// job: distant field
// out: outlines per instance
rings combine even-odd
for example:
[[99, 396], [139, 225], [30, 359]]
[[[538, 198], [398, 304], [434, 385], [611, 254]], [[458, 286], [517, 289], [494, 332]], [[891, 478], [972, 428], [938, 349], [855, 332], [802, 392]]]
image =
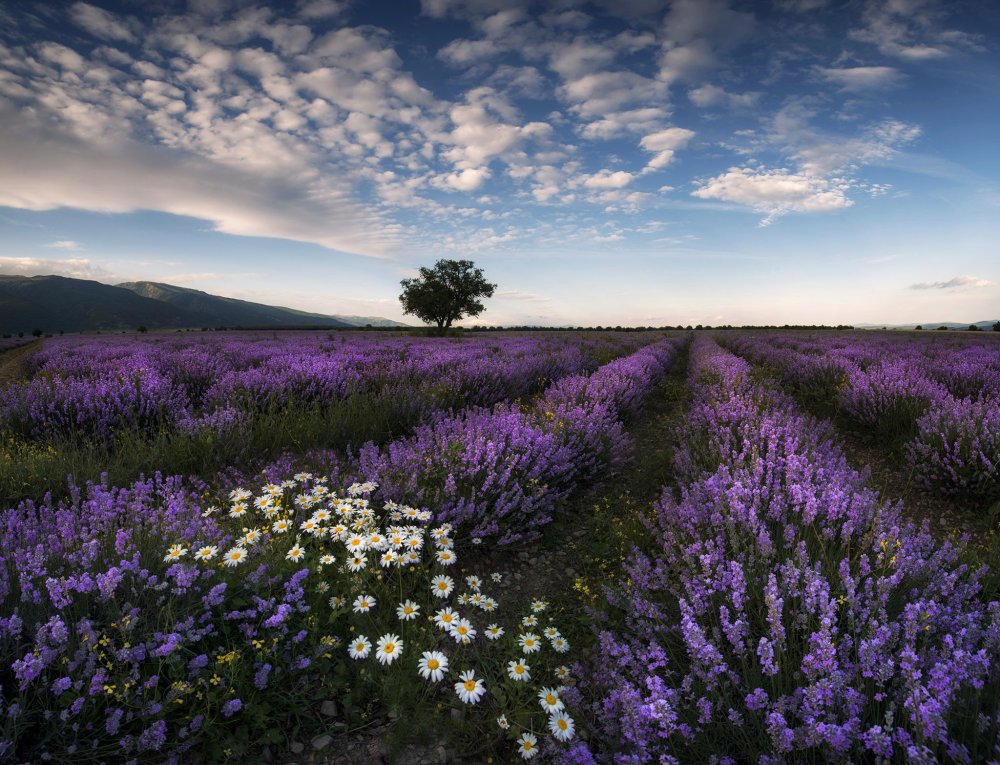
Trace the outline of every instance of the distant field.
[[0, 757], [16, 761], [292, 761], [306, 748], [318, 762], [344, 762], [361, 750], [393, 762], [507, 762], [522, 757], [562, 763], [663, 762], [980, 762], [994, 756], [1000, 730], [1000, 333], [650, 332], [487, 334], [438, 339], [356, 333], [218, 333], [50, 338], [25, 349], [0, 350], [0, 632], [3, 712]]

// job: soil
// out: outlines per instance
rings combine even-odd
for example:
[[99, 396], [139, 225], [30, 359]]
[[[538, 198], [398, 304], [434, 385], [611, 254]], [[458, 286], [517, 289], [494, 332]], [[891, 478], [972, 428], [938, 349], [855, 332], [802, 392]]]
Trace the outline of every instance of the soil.
[[27, 356], [41, 348], [44, 341], [39, 339], [17, 347], [0, 352], [0, 386], [26, 377], [23, 362]]

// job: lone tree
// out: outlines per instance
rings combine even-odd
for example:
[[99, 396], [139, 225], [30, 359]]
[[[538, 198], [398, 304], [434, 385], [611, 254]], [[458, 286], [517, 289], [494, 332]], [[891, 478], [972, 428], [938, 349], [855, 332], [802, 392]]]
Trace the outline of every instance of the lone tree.
[[475, 267], [473, 261], [441, 259], [432, 268], [420, 267], [420, 277], [400, 281], [403, 291], [399, 298], [405, 314], [413, 314], [425, 322], [436, 324], [439, 334], [445, 334], [453, 322], [466, 316], [475, 317], [482, 313], [485, 308], [480, 298], [488, 298], [493, 295], [497, 285], [486, 281], [481, 269]]

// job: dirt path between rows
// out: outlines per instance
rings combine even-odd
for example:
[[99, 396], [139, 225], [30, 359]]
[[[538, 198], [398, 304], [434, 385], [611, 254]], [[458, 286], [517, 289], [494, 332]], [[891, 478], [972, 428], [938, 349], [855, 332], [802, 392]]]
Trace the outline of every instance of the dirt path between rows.
[[[688, 397], [687, 376], [687, 348], [680, 350], [666, 376], [652, 391], [637, 420], [628, 427], [634, 446], [633, 457], [620, 473], [573, 496], [536, 544], [512, 551], [487, 551], [473, 562], [470, 552], [464, 552], [464, 565], [456, 577], [474, 573], [486, 579], [493, 570], [503, 573], [502, 601], [523, 604], [539, 597], [553, 605], [553, 617], [573, 646], [572, 662], [580, 659], [593, 635], [583, 613], [606, 584], [610, 584], [620, 573], [622, 560], [629, 552], [641, 517], [661, 494], [663, 486], [674, 484], [672, 468], [675, 445], [671, 436], [686, 411]], [[335, 724], [330, 733], [308, 741], [290, 743], [291, 754], [271, 753], [271, 762], [293, 765], [347, 765], [364, 761], [373, 765], [469, 765], [482, 763], [486, 754], [454, 751], [444, 741], [430, 746], [413, 746], [393, 755], [388, 752], [384, 739], [395, 723], [385, 719], [357, 732], [345, 732]]]
[[44, 340], [39, 339], [5, 351], [0, 351], [0, 387], [9, 382], [21, 379], [25, 376], [23, 366], [23, 361], [25, 357], [34, 352], [41, 349]]

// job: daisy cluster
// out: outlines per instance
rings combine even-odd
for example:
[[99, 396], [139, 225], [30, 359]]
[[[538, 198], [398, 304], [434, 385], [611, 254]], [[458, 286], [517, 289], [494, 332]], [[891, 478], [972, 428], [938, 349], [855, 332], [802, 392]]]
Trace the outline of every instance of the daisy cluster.
[[623, 420], [635, 414], [643, 400], [667, 371], [682, 340], [672, 339], [652, 343], [629, 355], [605, 364], [590, 375], [573, 375], [554, 382], [532, 406], [498, 405], [492, 409], [472, 408], [415, 429], [414, 434], [380, 447], [370, 442], [360, 452], [356, 469], [358, 475], [379, 475], [384, 494], [437, 508], [437, 517], [468, 529], [473, 538], [493, 538], [498, 545], [524, 542], [539, 536], [543, 527], [552, 521], [557, 505], [582, 484], [618, 470], [631, 452]]
[[981, 589], [979, 573], [962, 564], [957, 549], [902, 519], [899, 506], [882, 501], [847, 460], [829, 423], [803, 416], [792, 399], [758, 377], [748, 362], [701, 338], [691, 348], [692, 407], [677, 437], [683, 446], [674, 466], [682, 486], [678, 497], [667, 489], [654, 509], [651, 540], [625, 565], [629, 587], [613, 593], [608, 606], [619, 616], [600, 636], [600, 661], [587, 669], [571, 700], [588, 704], [602, 731], [565, 755], [563, 763], [703, 762], [776, 764], [800, 761], [966, 763], [990, 761], [1000, 735], [1000, 604]]
[[[503, 581], [498, 571], [487, 577], [459, 574], [455, 527], [448, 523], [434, 524], [431, 511], [392, 501], [374, 503], [375, 482], [357, 482], [338, 493], [324, 476], [303, 472], [250, 489], [236, 488], [221, 502], [189, 493], [170, 481], [151, 482], [126, 493], [92, 491], [88, 504], [94, 531], [122, 516], [115, 511], [159, 498], [162, 524], [118, 530], [109, 548], [67, 549], [61, 577], [53, 561], [38, 575], [1, 580], [6, 588], [15, 583], [19, 605], [0, 619], [0, 638], [11, 680], [3, 685], [0, 751], [5, 755], [42, 756], [49, 761], [148, 759], [182, 761], [192, 749], [234, 748], [233, 725], [269, 726], [294, 692], [306, 706], [326, 697], [339, 699], [347, 716], [383, 711], [394, 695], [475, 710], [511, 740], [525, 758], [533, 756], [546, 729], [554, 741], [569, 741], [576, 729], [561, 700], [570, 645], [547, 616], [548, 604], [535, 600], [516, 623], [489, 589]], [[64, 532], [76, 521], [63, 514]], [[107, 568], [109, 554], [121, 562]]]
[[814, 400], [827, 400], [860, 427], [870, 428], [890, 439], [905, 440], [906, 461], [916, 481], [926, 489], [973, 498], [995, 499], [1000, 495], [1000, 345], [977, 333], [962, 336], [950, 335], [945, 339], [932, 334], [899, 338], [877, 335], [768, 336], [767, 340], [746, 334], [726, 341], [731, 349], [775, 371], [796, 394]]

